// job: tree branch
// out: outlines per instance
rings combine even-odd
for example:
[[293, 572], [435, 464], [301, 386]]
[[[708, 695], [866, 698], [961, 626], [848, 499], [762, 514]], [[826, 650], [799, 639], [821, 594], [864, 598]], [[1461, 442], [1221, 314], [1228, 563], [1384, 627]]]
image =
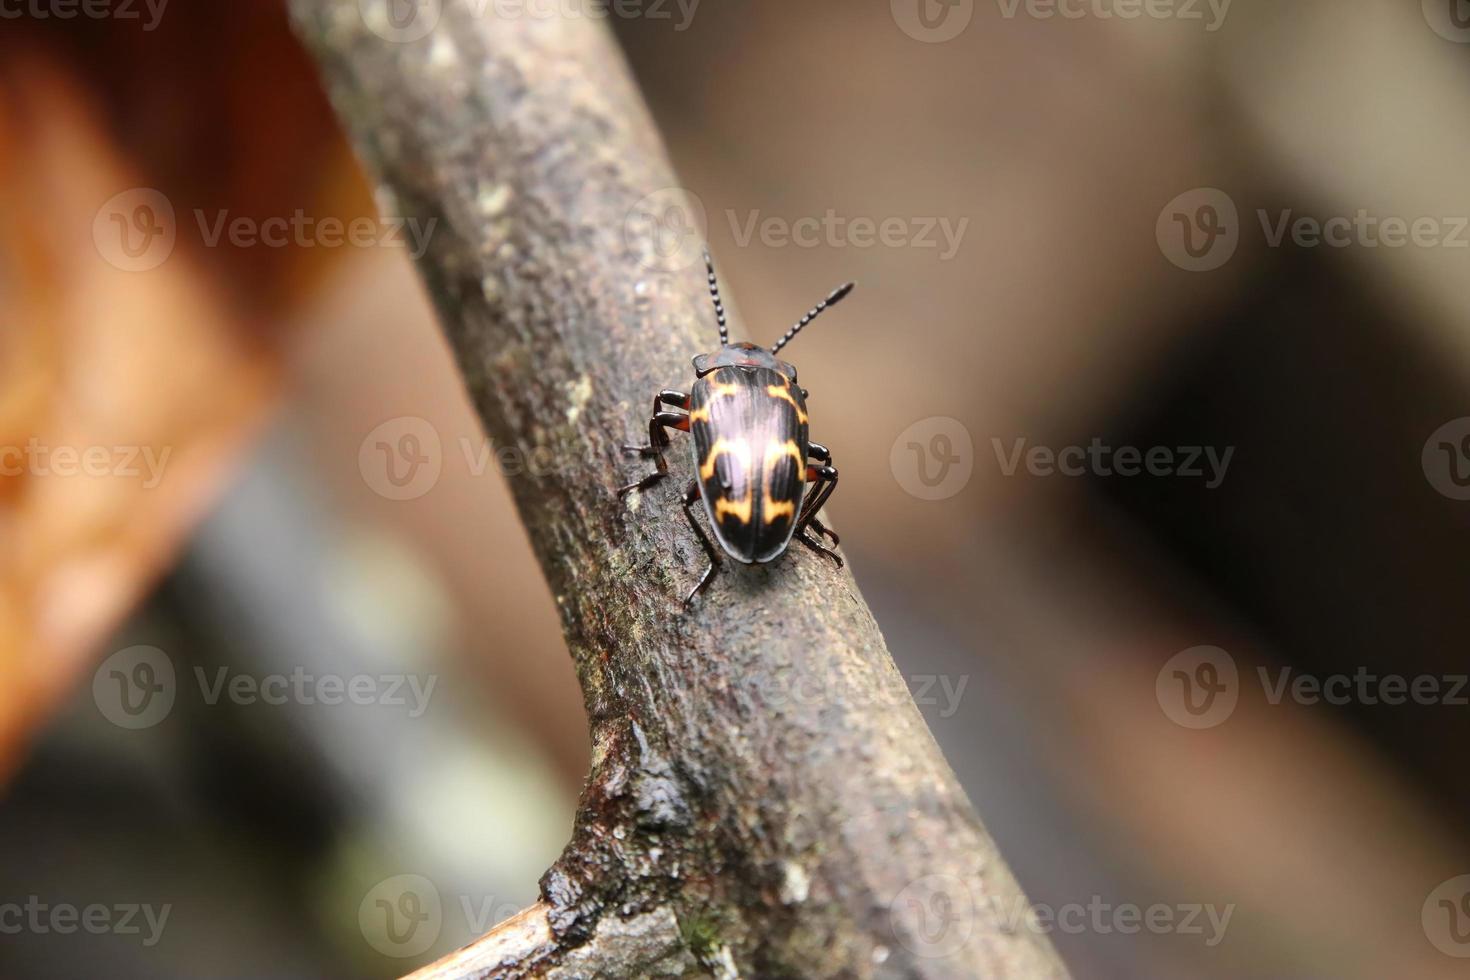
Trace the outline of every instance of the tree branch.
[[[691, 379], [690, 357], [714, 346], [714, 323], [694, 249], [668, 257], [629, 215], [644, 196], [676, 185], [649, 116], [607, 31], [587, 17], [496, 17], [497, 5], [447, 0], [434, 29], [417, 40], [393, 42], [386, 0], [293, 0], [299, 31], [318, 57], [335, 104], [368, 167], [385, 185], [385, 209], [437, 224], [419, 265], [486, 428], [498, 445], [552, 453], [555, 467], [511, 479], [516, 502], [555, 598], [585, 696], [594, 760], [567, 850], [540, 882], [544, 900], [423, 976], [644, 976], [703, 972], [724, 977], [1063, 977], [1048, 941], [1008, 920], [1025, 902], [920, 718], [850, 575], [800, 547], [769, 567], [726, 566], [711, 589], [685, 614], [679, 601], [702, 570], [704, 557], [678, 506], [691, 465], [672, 453], [673, 477], [647, 493], [619, 501], [613, 488], [646, 472], [648, 461], [622, 457], [619, 444], [640, 441], [653, 391]], [[821, 426], [821, 392], [814, 392], [813, 419]]]
[[549, 961], [556, 950], [556, 941], [548, 919], [550, 908], [543, 900], [498, 924], [486, 935], [439, 961], [409, 975], [403, 980], [458, 980], [462, 978], [493, 976], [498, 970], [502, 974], [516, 969], [530, 970], [540, 963]]

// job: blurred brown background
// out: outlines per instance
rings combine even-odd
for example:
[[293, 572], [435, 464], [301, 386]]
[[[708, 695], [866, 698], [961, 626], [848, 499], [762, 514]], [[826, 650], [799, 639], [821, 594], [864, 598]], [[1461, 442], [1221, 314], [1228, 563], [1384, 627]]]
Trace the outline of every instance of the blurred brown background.
[[[814, 436], [834, 450], [843, 481], [827, 510], [930, 725], [1077, 977], [1463, 977], [1470, 944], [1467, 656], [1470, 519], [1470, 184], [1470, 3], [1042, 0], [652, 4], [609, 18], [648, 97], [743, 318], [767, 342], [842, 279], [860, 290], [790, 348], [810, 395]], [[6, 976], [392, 976], [460, 944], [527, 902], [566, 836], [588, 752], [580, 700], [547, 593], [411, 269], [412, 229], [385, 226], [276, 3], [102, 4], [93, 17], [41, 0], [0, 18], [0, 753], [0, 973]]]

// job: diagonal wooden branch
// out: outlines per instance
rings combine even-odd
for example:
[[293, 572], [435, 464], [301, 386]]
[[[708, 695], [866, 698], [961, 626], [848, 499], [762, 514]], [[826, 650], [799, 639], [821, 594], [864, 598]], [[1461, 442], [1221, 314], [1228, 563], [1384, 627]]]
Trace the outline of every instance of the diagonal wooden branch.
[[[595, 751], [571, 843], [541, 881], [543, 901], [423, 976], [641, 976], [704, 973], [725, 977], [1049, 977], [1065, 975], [1046, 939], [1018, 925], [1025, 901], [928, 732], [850, 575], [800, 547], [769, 567], [727, 567], [687, 615], [678, 604], [705, 561], [678, 507], [691, 465], [675, 451], [672, 478], [646, 493], [619, 501], [613, 488], [647, 471], [648, 461], [622, 457], [619, 444], [642, 441], [652, 392], [690, 379], [690, 357], [712, 346], [715, 333], [693, 234], [671, 241], [637, 216], [683, 204], [650, 119], [608, 32], [588, 16], [496, 16], [502, 5], [462, 0], [293, 0], [298, 30], [317, 55], [334, 102], [369, 169], [384, 183], [384, 206], [434, 229], [419, 265], [491, 438], [556, 463], [512, 478], [514, 496], [557, 603], [584, 693]], [[390, 16], [408, 9], [429, 20], [407, 24]], [[813, 394], [813, 419], [820, 439], [820, 391]]]

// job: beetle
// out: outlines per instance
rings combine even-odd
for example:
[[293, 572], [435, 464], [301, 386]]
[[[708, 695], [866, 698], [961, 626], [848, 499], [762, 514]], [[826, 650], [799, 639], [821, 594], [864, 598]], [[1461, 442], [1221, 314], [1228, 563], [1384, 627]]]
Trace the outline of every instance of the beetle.
[[669, 475], [664, 454], [671, 444], [669, 429], [691, 433], [696, 476], [683, 495], [683, 512], [711, 562], [684, 602], [685, 607], [711, 583], [721, 562], [720, 555], [694, 517], [693, 504], [700, 500], [723, 554], [742, 564], [765, 564], [784, 554], [793, 538], [842, 565], [842, 557], [811, 534], [830, 539], [835, 548], [840, 542], [838, 535], [824, 526], [817, 515], [837, 486], [838, 475], [827, 447], [808, 439], [807, 391], [799, 385], [796, 367], [775, 357], [806, 325], [851, 293], [854, 283], [841, 285], [805, 315], [769, 350], [749, 342], [731, 343], [712, 258], [705, 252], [708, 283], [719, 331], [720, 349], [693, 358], [696, 379], [689, 393], [667, 388], [654, 395], [647, 446], [624, 445], [624, 450], [655, 460], [656, 472], [618, 489], [619, 496], [646, 489]]

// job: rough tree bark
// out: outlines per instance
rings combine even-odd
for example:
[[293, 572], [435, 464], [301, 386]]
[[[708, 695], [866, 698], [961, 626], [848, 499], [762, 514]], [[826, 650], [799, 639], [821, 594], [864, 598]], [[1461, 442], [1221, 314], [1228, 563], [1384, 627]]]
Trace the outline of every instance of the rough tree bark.
[[[679, 510], [690, 467], [682, 444], [670, 456], [674, 476], [648, 492], [619, 501], [614, 487], [648, 471], [649, 461], [623, 457], [619, 444], [644, 441], [652, 392], [690, 380], [690, 357], [713, 346], [714, 325], [694, 247], [668, 253], [634, 215], [641, 200], [676, 183], [643, 103], [607, 30], [588, 17], [497, 17], [495, 4], [429, 0], [416, 6], [434, 25], [426, 36], [389, 18], [388, 0], [293, 0], [298, 30], [318, 57], [332, 98], [369, 169], [382, 183], [384, 209], [438, 223], [420, 266], [485, 427], [498, 445], [554, 453], [554, 471], [513, 477], [514, 496], [558, 605], [589, 713], [594, 759], [568, 848], [541, 880], [542, 901], [431, 968], [423, 976], [1053, 977], [1066, 975], [1047, 940], [1009, 919], [1025, 902], [922, 720], [849, 573], [799, 546], [768, 568], [727, 567], [687, 615], [679, 603], [706, 560]], [[812, 410], [820, 439], [820, 394]], [[654, 202], [678, 203], [677, 189]]]

